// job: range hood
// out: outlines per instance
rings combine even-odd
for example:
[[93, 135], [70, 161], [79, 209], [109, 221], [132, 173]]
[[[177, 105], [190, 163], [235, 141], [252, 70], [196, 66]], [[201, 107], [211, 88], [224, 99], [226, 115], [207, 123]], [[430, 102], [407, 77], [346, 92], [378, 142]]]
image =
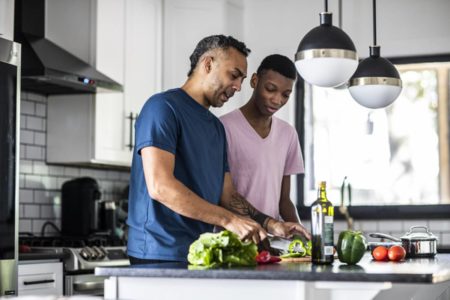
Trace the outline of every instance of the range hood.
[[54, 43], [45, 36], [46, 32], [46, 0], [16, 0], [15, 5], [15, 41], [22, 43], [22, 79], [21, 86], [23, 90], [35, 92], [43, 94], [68, 94], [93, 93], [105, 91], [123, 91], [122, 86], [90, 65]]

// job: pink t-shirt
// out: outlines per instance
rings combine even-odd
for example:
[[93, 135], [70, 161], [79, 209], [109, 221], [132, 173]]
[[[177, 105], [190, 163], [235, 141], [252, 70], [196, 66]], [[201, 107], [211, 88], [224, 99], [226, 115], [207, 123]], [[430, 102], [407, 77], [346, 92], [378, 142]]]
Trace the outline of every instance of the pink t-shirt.
[[288, 123], [273, 116], [269, 135], [263, 139], [253, 128], [239, 109], [225, 115], [220, 118], [225, 128], [228, 146], [228, 160], [233, 183], [238, 192], [242, 195], [257, 209], [267, 215], [279, 220], [279, 205], [283, 175], [299, 174], [304, 172], [303, 160], [296, 130]]

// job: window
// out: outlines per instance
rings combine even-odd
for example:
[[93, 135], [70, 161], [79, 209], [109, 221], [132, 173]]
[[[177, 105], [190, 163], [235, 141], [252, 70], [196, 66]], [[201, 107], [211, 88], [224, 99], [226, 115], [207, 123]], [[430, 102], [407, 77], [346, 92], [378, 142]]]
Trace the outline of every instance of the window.
[[318, 181], [327, 180], [329, 200], [335, 205], [340, 205], [343, 200], [347, 206], [349, 201], [347, 190], [341, 195], [344, 179], [352, 186], [351, 205], [359, 207], [376, 206], [404, 206], [443, 205], [450, 204], [449, 149], [449, 74], [450, 62], [428, 63], [416, 63], [397, 64], [403, 83], [402, 93], [392, 105], [384, 109], [371, 110], [361, 106], [354, 101], [346, 88], [320, 88], [305, 84], [303, 121], [304, 125], [300, 126], [301, 134], [305, 156], [305, 176], [299, 187], [303, 187], [303, 205], [308, 206], [315, 200]]

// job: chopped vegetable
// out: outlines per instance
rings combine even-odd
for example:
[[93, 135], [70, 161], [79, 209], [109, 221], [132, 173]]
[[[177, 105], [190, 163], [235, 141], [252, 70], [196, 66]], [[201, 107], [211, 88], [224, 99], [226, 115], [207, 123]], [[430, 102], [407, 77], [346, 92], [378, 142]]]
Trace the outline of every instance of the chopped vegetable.
[[218, 233], [204, 233], [195, 241], [190, 245], [188, 257], [189, 263], [195, 267], [190, 267], [190, 269], [204, 269], [221, 267], [242, 266], [254, 266], [256, 263], [255, 258], [257, 255], [257, 246], [252, 242], [242, 242], [237, 235], [229, 231], [225, 230]]
[[256, 257], [256, 262], [259, 264], [266, 264], [280, 262], [281, 260], [281, 258], [277, 256], [273, 256], [268, 252], [270, 251], [261, 251]]
[[[288, 249], [289, 253], [299, 252], [303, 252], [304, 247], [303, 242], [299, 239], [295, 239], [289, 244]], [[306, 254], [306, 251], [305, 252]]]
[[305, 245], [300, 238], [296, 238], [289, 244], [288, 249], [289, 253], [285, 253], [279, 257], [284, 258], [294, 258], [307, 256], [311, 256], [311, 247], [312, 249], [311, 241], [308, 241]]

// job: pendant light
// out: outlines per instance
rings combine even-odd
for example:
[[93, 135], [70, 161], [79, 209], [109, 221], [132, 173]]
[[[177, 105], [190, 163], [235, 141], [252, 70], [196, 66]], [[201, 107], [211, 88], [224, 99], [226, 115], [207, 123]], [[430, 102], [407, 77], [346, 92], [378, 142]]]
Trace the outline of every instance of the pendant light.
[[339, 28], [332, 25], [332, 15], [328, 10], [328, 1], [325, 0], [325, 12], [320, 13], [320, 25], [309, 31], [300, 42], [295, 58], [295, 64], [299, 73], [306, 82], [322, 87], [333, 87], [338, 86], [348, 81], [355, 71], [358, 65], [358, 59], [355, 47], [349, 36]]
[[373, 46], [370, 46], [370, 56], [361, 61], [355, 73], [349, 81], [349, 91], [353, 98], [361, 105], [373, 109], [386, 107], [392, 103], [399, 95], [402, 89], [402, 82], [399, 73], [393, 64], [386, 59], [380, 56], [380, 46], [377, 45], [376, 34], [376, 0], [373, 0]]

